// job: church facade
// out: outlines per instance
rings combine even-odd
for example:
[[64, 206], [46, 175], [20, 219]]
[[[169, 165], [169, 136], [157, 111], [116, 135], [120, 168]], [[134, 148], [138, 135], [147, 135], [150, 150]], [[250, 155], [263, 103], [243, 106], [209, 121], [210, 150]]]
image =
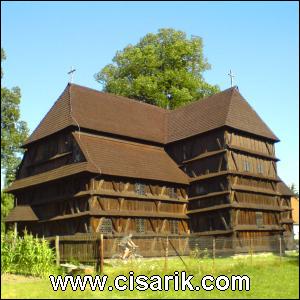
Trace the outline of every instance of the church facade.
[[275, 145], [279, 140], [246, 101], [235, 87], [171, 111], [123, 97], [100, 92], [74, 84], [68, 84], [64, 91], [23, 146], [26, 150], [15, 180], [7, 191], [15, 195], [15, 206], [6, 219], [7, 225], [17, 224], [18, 231], [22, 232], [25, 228], [34, 234], [41, 236], [68, 235], [91, 233], [101, 233], [114, 236], [131, 233], [146, 236], [156, 235], [220, 237], [232, 238], [233, 242], [230, 246], [238, 252], [244, 240], [251, 238], [263, 241], [265, 237], [292, 235], [292, 225], [290, 195], [277, 173], [275, 150]]

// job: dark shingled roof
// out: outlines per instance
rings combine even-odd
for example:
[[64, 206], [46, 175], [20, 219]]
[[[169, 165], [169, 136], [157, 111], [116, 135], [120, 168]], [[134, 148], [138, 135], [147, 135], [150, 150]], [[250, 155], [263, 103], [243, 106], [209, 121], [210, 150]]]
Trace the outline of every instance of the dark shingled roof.
[[261, 136], [278, 142], [278, 139], [269, 128], [241, 95], [237, 89], [238, 88], [233, 87], [222, 92], [195, 102], [170, 112], [168, 119], [168, 134], [167, 141], [171, 142], [190, 137], [197, 134], [206, 132], [220, 127], [227, 126]]
[[38, 219], [36, 215], [32, 209], [31, 206], [27, 205], [21, 206], [21, 205], [13, 208], [5, 219], [5, 222], [9, 222], [26, 221], [37, 221]]
[[86, 162], [81, 162], [83, 163], [78, 163], [66, 165], [52, 170], [35, 175], [26, 177], [22, 179], [16, 180], [4, 191], [9, 192], [16, 190], [32, 186], [46, 182], [52, 181], [58, 179], [89, 170], [89, 164]]
[[101, 172], [102, 174], [128, 177], [179, 183], [184, 184], [188, 184], [188, 179], [186, 174], [178, 168], [177, 164], [169, 157], [162, 147], [152, 146], [130, 142], [88, 134], [82, 133], [74, 133], [74, 136], [90, 166], [88, 170], [95, 172]]
[[120, 96], [101, 92], [88, 88], [69, 83], [62, 94], [34, 131], [26, 142], [25, 145], [69, 126], [79, 124], [81, 128], [85, 128], [144, 140], [163, 143], [165, 134], [164, 129], [165, 118], [166, 114], [164, 110], [158, 107], [140, 102]]
[[244, 99], [236, 88], [231, 88], [207, 98], [197, 101], [178, 109], [171, 111], [123, 97], [101, 92], [74, 84], [68, 84], [63, 93], [43, 119], [27, 141], [25, 145], [35, 141], [73, 125], [82, 128], [91, 129], [97, 132], [104, 132], [158, 143], [161, 147], [135, 143], [111, 138], [106, 138], [81, 132], [80, 139], [78, 134], [73, 134], [85, 155], [87, 162], [73, 164], [15, 181], [6, 191], [12, 191], [85, 171], [98, 173], [100, 169], [103, 174], [188, 184], [187, 176], [183, 173], [163, 149], [163, 145], [169, 143], [225, 126], [231, 127], [276, 141], [278, 139]]
[[73, 134], [86, 159], [86, 162], [75, 163], [67, 165], [45, 172], [39, 174], [16, 180], [5, 190], [9, 192], [51, 181], [83, 172], [100, 173], [107, 175], [111, 175], [161, 181], [172, 182], [183, 184], [188, 184], [188, 179], [185, 173], [180, 170], [176, 164], [168, 155], [162, 147], [152, 146], [119, 140], [82, 133], [73, 133]]
[[175, 110], [171, 111], [120, 96], [101, 92], [74, 84], [68, 84], [65, 90], [28, 139], [25, 145], [70, 126], [79, 124], [81, 128], [85, 128], [132, 138], [164, 144], [175, 141], [224, 126], [228, 126], [260, 136], [276, 141], [279, 140], [241, 95], [236, 88], [231, 88], [209, 97], [197, 101]]
[[[278, 182], [278, 190], [279, 194], [281, 194], [283, 196], [295, 196], [295, 195], [291, 189], [282, 181]], [[281, 180], [280, 177], [279, 179]]]

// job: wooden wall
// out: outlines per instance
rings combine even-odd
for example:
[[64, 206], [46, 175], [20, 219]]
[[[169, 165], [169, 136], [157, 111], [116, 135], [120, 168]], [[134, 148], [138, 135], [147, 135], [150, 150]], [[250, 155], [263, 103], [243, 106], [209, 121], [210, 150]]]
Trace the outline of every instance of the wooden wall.
[[79, 147], [73, 137], [71, 133], [67, 133], [63, 131], [63, 132], [58, 133], [51, 136], [46, 139], [43, 139], [32, 144], [28, 146], [28, 148], [25, 152], [16, 177], [18, 179], [34, 175], [54, 169], [64, 165], [76, 162], [83, 161], [84, 157]]
[[277, 172], [274, 142], [263, 138], [228, 128], [223, 128], [177, 142], [167, 146], [167, 151], [191, 179], [188, 194], [189, 198], [188, 213], [190, 217], [191, 231], [193, 233], [219, 235], [231, 231], [234, 238], [240, 239], [254, 237], [262, 240], [266, 236], [278, 235], [283, 231], [282, 218], [288, 214], [281, 212], [277, 188]]
[[188, 219], [186, 215], [187, 205], [187, 192], [185, 186], [174, 184], [143, 180], [121, 178], [109, 176], [96, 177], [96, 179], [91, 175], [76, 175], [65, 179], [26, 189], [16, 195], [18, 205], [30, 205], [40, 220], [41, 225], [39, 230], [32, 226], [34, 233], [47, 236], [58, 235], [67, 235], [85, 232], [98, 232], [105, 231], [109, 234], [135, 232], [139, 230], [146, 234], [161, 233], [180, 234], [189, 232]]
[[[215, 130], [166, 145], [165, 149], [178, 165], [190, 178], [189, 187], [164, 182], [107, 176], [79, 175], [24, 190], [16, 195], [18, 205], [25, 204], [31, 205], [38, 216], [42, 219], [41, 226], [32, 225], [39, 234], [48, 235], [64, 235], [93, 232], [114, 235], [126, 234], [130, 232], [140, 234], [169, 234], [182, 235], [191, 233], [209, 236], [230, 236], [242, 244], [244, 239], [254, 238], [257, 242], [257, 247], [267, 237], [291, 232], [291, 225], [290, 203], [287, 197], [280, 197], [277, 188], [277, 172], [274, 142], [266, 139], [227, 128]], [[19, 178], [40, 173], [66, 164], [83, 160], [83, 156], [71, 135], [63, 133], [51, 136], [47, 141], [41, 141], [30, 146], [24, 157], [18, 174]]]
[[[93, 217], [91, 220], [91, 227], [94, 232], [101, 232], [102, 228], [102, 223], [111, 220], [112, 225], [110, 233], [139, 233], [139, 230], [146, 234], [161, 233], [174, 233], [179, 234], [188, 232], [188, 222], [185, 216], [187, 207], [187, 193], [184, 187], [180, 186], [155, 182], [130, 180], [117, 180], [117, 178], [108, 177], [99, 180], [92, 179], [90, 184], [93, 194], [89, 202], [90, 210], [95, 211], [103, 217]], [[143, 192], [137, 192], [136, 187], [136, 183], [143, 184]]]

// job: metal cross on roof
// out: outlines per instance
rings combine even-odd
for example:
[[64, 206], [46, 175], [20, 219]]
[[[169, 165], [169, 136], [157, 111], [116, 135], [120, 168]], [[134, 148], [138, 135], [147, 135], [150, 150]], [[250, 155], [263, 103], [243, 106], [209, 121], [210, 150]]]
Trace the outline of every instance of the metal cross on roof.
[[230, 76], [231, 88], [233, 85], [233, 77], [235, 77], [235, 76], [230, 69], [230, 73], [229, 71], [228, 76]]
[[74, 73], [76, 70], [76, 68], [75, 70], [72, 66], [71, 69], [68, 73], [69, 76], [70, 74], [70, 78], [69, 82], [72, 83], [73, 81]]

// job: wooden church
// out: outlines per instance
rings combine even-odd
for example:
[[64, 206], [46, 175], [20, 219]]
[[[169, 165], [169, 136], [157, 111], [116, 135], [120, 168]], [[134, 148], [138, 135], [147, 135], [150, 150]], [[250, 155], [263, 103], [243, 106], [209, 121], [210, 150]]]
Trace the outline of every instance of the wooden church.
[[[235, 87], [171, 111], [123, 97], [101, 92], [74, 84], [68, 84], [64, 91], [23, 146], [26, 150], [15, 180], [7, 190], [15, 196], [15, 206], [6, 219], [8, 225], [17, 224], [19, 233], [26, 229], [40, 236], [71, 235], [96, 232], [108, 235], [132, 234], [145, 235], [163, 234], [181, 236], [232, 237], [234, 241], [252, 238], [261, 239], [272, 236], [291, 236], [292, 230], [290, 192], [277, 175], [275, 145], [279, 140], [246, 101]], [[239, 247], [237, 242], [231, 247]]]

